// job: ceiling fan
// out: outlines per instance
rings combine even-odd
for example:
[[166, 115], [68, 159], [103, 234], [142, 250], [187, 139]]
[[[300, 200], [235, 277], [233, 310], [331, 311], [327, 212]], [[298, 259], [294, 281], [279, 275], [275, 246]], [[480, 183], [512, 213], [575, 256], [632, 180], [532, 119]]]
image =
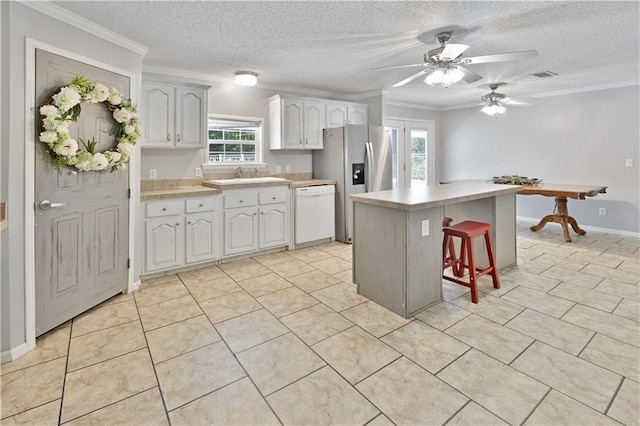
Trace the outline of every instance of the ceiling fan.
[[434, 86], [438, 85], [447, 87], [462, 80], [471, 83], [481, 79], [483, 77], [462, 66], [485, 63], [522, 60], [536, 57], [539, 53], [534, 50], [495, 54], [464, 58], [460, 56], [470, 47], [469, 45], [448, 43], [451, 37], [451, 32], [442, 32], [435, 35], [435, 40], [441, 46], [424, 54], [424, 63], [392, 66], [373, 68], [373, 70], [402, 68], [419, 67], [424, 69], [393, 85], [393, 87], [400, 87], [426, 74], [425, 83]]
[[506, 97], [504, 94], [496, 92], [497, 88], [505, 85], [508, 83], [494, 83], [489, 85], [491, 92], [481, 97], [483, 107], [482, 107], [481, 111], [495, 119], [506, 111], [505, 105], [514, 106], [526, 106], [530, 103], [514, 100]]

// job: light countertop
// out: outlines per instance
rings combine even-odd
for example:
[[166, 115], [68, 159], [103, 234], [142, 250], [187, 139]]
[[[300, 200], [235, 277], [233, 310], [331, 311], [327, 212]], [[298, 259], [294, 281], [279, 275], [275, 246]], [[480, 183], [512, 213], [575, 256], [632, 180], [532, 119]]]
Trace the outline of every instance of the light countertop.
[[336, 181], [334, 180], [316, 179], [309, 179], [311, 180], [306, 180], [292, 181], [290, 185], [291, 188], [296, 188], [313, 186], [330, 185], [335, 185]]
[[181, 186], [162, 188], [146, 189], [142, 189], [140, 196], [141, 201], [164, 199], [171, 198], [197, 196], [203, 196], [220, 194], [222, 191], [219, 189], [208, 187], [201, 185], [195, 185], [191, 186]]
[[416, 188], [410, 188], [358, 194], [351, 195], [351, 199], [355, 202], [376, 205], [410, 211], [419, 210], [483, 198], [519, 192], [522, 188], [516, 185], [501, 185], [482, 183], [474, 183], [465, 182]]

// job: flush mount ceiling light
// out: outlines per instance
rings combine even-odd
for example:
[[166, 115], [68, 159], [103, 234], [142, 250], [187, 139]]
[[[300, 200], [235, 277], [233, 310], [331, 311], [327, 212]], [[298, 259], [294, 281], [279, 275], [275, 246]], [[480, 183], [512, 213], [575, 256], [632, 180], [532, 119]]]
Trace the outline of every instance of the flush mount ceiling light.
[[438, 86], [447, 87], [458, 82], [463, 78], [465, 74], [458, 67], [454, 66], [448, 66], [445, 64], [438, 64], [438, 66], [428, 74], [423, 82], [431, 86]]
[[256, 85], [257, 81], [257, 74], [253, 72], [247, 71], [240, 71], [235, 73], [235, 83], [242, 86], [252, 86]]
[[488, 94], [482, 97], [482, 100], [486, 103], [480, 111], [496, 119], [498, 115], [502, 114], [506, 111], [505, 107], [500, 102], [505, 99], [505, 95], [494, 91], [501, 85], [499, 84], [490, 84], [491, 93]]

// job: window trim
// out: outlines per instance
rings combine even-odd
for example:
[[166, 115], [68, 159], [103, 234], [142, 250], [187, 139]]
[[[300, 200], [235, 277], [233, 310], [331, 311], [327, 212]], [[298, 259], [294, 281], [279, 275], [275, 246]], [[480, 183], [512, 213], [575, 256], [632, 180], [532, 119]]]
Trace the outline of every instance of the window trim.
[[255, 151], [256, 161], [252, 162], [226, 162], [212, 163], [208, 162], [209, 154], [208, 124], [207, 127], [207, 137], [206, 148], [204, 149], [202, 169], [205, 171], [230, 170], [239, 167], [256, 168], [261, 169], [265, 168], [269, 165], [263, 162], [264, 144], [264, 125], [265, 119], [261, 117], [240, 116], [232, 115], [209, 113], [206, 119], [223, 119], [243, 121], [251, 121], [260, 123], [259, 132], [259, 143], [255, 143]]

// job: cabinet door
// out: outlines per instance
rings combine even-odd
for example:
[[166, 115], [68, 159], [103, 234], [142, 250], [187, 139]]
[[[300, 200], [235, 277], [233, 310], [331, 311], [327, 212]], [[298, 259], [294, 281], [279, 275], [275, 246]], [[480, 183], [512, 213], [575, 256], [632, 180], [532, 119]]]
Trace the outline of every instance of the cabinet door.
[[215, 213], [204, 213], [200, 214], [190, 214], [185, 217], [186, 224], [185, 228], [186, 232], [186, 246], [185, 251], [186, 259], [186, 263], [190, 263], [207, 260], [212, 260], [216, 258], [217, 254], [215, 249], [216, 245], [216, 239], [219, 238], [216, 231], [216, 220]]
[[144, 114], [142, 120], [144, 146], [173, 147], [175, 139], [174, 127], [175, 111], [174, 112], [175, 99], [174, 86], [152, 83], [144, 83], [142, 87]]
[[249, 208], [242, 208], [232, 209], [224, 211], [224, 255], [229, 255], [256, 250], [258, 247], [258, 231], [257, 208], [253, 207]]
[[205, 144], [206, 126], [204, 114], [204, 104], [207, 100], [205, 98], [205, 91], [199, 88], [183, 87], [176, 87], [176, 128], [175, 147], [204, 148]]
[[303, 102], [298, 100], [287, 100], [286, 98], [283, 102], [283, 144], [285, 148], [294, 149], [303, 149]]
[[323, 103], [305, 101], [304, 106], [304, 149], [323, 149], [323, 130], [326, 124], [325, 109]]
[[348, 124], [355, 124], [364, 125], [368, 124], [367, 110], [367, 106], [348, 106]]
[[327, 107], [326, 119], [327, 121], [327, 127], [339, 127], [347, 124], [347, 107], [342, 105], [336, 105], [328, 104]]
[[288, 204], [281, 204], [260, 208], [260, 223], [259, 227], [260, 231], [259, 248], [265, 248], [289, 243], [288, 242], [288, 231], [290, 224], [288, 219], [289, 215]]
[[145, 246], [146, 252], [146, 271], [151, 271], [167, 269], [182, 265], [184, 257], [184, 227], [180, 225], [183, 220], [181, 216], [173, 216], [146, 220], [145, 234], [146, 240]]

